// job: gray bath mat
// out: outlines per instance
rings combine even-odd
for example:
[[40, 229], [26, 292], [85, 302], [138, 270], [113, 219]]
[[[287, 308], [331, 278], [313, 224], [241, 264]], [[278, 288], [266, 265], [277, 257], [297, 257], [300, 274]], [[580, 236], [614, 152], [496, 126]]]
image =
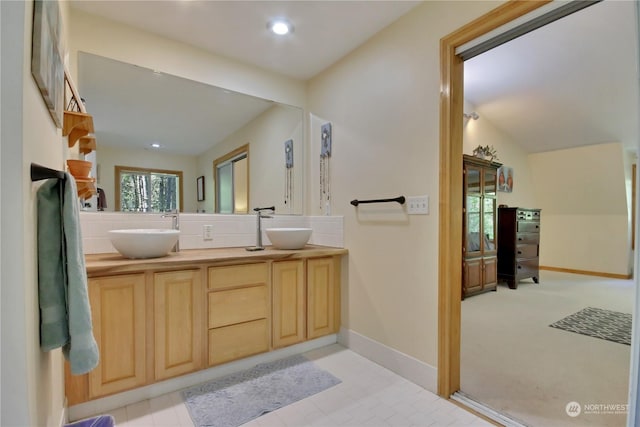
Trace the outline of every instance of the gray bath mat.
[[182, 395], [195, 427], [236, 427], [260, 416], [339, 384], [341, 381], [329, 373], [321, 369], [302, 355], [296, 355], [278, 361], [260, 364], [250, 369], [223, 377], [183, 391]]
[[631, 341], [631, 331], [632, 315], [624, 313], [591, 307], [587, 307], [550, 325], [552, 327], [623, 344], [630, 345]]

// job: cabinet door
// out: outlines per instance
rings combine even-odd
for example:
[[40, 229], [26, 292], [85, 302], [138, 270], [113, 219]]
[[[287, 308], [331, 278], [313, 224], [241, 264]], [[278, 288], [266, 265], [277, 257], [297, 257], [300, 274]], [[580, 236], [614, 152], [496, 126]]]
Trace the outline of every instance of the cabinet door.
[[183, 271], [166, 272], [154, 274], [154, 319], [155, 379], [158, 380], [194, 371], [201, 367], [202, 352], [201, 341], [202, 325], [205, 321], [201, 314], [200, 306], [203, 300], [200, 269]]
[[495, 288], [497, 285], [497, 257], [483, 258], [483, 288]]
[[273, 315], [273, 348], [279, 348], [300, 342], [305, 339], [305, 297], [303, 260], [274, 262], [272, 270], [272, 285], [273, 299], [272, 303]]
[[89, 373], [89, 397], [94, 398], [141, 386], [146, 383], [145, 368], [145, 278], [144, 274], [125, 275], [90, 279], [88, 288], [93, 322], [93, 330], [100, 352], [100, 361], [96, 369]]
[[497, 243], [496, 230], [497, 226], [496, 209], [496, 199], [492, 197], [483, 197], [483, 207], [482, 234], [483, 238], [482, 240], [483, 254], [497, 254]]
[[478, 258], [476, 259], [465, 260], [463, 263], [464, 268], [463, 273], [463, 291], [465, 295], [470, 293], [479, 292], [482, 288], [482, 259]]
[[335, 265], [333, 258], [320, 258], [307, 260], [307, 340], [337, 332], [336, 312], [337, 310], [336, 303], [336, 294], [340, 291], [336, 290]]

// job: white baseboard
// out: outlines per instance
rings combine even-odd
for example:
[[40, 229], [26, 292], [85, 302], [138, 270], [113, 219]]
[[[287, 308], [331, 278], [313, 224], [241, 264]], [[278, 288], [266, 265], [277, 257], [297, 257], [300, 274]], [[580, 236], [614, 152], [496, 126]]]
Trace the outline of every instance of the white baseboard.
[[324, 337], [243, 359], [157, 383], [69, 407], [68, 412], [69, 419], [73, 421], [107, 413], [111, 410], [173, 392], [233, 373], [247, 369], [261, 363], [269, 362], [329, 345], [337, 342], [336, 333]]
[[65, 397], [61, 414], [59, 422], [59, 427], [64, 427], [68, 422], [68, 413], [67, 415], [68, 410], [67, 405], [67, 401], [66, 397]]
[[374, 362], [390, 370], [408, 380], [434, 393], [437, 393], [437, 368], [432, 366], [417, 359], [369, 338], [352, 330], [341, 328], [338, 337], [338, 343]]

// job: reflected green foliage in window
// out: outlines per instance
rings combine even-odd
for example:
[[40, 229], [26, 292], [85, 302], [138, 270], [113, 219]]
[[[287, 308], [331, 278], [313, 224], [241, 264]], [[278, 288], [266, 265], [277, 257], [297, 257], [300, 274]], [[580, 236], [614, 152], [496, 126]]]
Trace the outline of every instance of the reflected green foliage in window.
[[174, 210], [179, 208], [179, 192], [180, 184], [178, 175], [152, 172], [126, 171], [121, 171], [120, 176], [120, 210], [130, 212], [164, 212]]

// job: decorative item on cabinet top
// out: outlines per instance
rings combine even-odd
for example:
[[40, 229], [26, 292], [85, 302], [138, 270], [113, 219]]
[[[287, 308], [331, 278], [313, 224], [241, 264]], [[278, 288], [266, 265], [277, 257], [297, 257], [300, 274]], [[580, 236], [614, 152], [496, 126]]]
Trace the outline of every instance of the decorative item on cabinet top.
[[493, 146], [487, 145], [486, 146], [478, 145], [473, 151], [473, 156], [481, 159], [485, 159], [490, 161], [499, 160], [497, 154], [497, 150]]

